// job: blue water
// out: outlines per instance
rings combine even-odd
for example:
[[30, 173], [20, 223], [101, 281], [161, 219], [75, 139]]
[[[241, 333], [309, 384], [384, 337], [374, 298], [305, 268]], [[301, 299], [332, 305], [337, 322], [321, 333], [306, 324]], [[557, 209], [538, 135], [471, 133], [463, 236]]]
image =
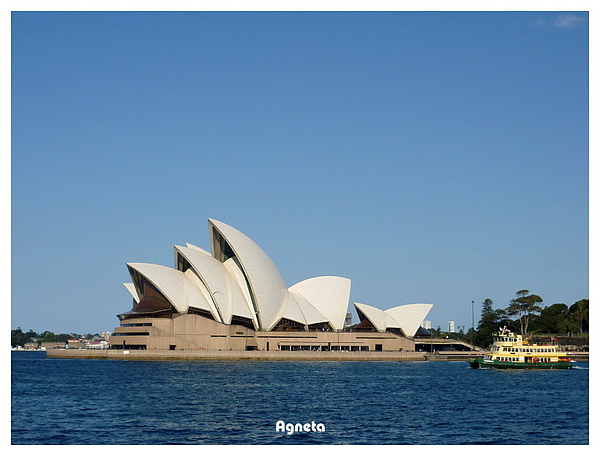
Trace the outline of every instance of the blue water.
[[[301, 444], [392, 444], [396, 445], [427, 444], [589, 444], [588, 363], [577, 363], [577, 369], [544, 371], [502, 371], [469, 369], [467, 362], [296, 362], [272, 361], [172, 362], [47, 359], [43, 352], [12, 352], [12, 444]], [[290, 434], [275, 431], [278, 419], [288, 423], [323, 423], [326, 432], [305, 432]]]

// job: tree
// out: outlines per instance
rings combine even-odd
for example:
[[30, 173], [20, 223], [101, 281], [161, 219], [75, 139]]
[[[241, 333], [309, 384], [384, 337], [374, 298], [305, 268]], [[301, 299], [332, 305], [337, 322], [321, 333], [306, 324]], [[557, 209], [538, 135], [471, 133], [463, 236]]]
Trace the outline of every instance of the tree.
[[11, 346], [14, 347], [21, 346], [21, 347], [25, 345], [25, 343], [29, 341], [28, 337], [23, 333], [20, 327], [19, 327], [15, 330], [11, 330]]
[[569, 315], [577, 324], [577, 329], [580, 334], [584, 332], [585, 328], [589, 331], [589, 299], [582, 299], [573, 304], [569, 309]]
[[[535, 330], [536, 330], [542, 333], [548, 333], [552, 334], [567, 333], [569, 325], [568, 316], [568, 305], [561, 303], [557, 303], [547, 307], [542, 310], [540, 315], [535, 322]], [[530, 327], [534, 327], [533, 321]]]
[[473, 340], [476, 345], [484, 347], [489, 345], [492, 341], [492, 333], [498, 330], [498, 314], [493, 308], [493, 301], [487, 297], [482, 303], [482, 308], [481, 317], [478, 323], [477, 331]]
[[508, 315], [517, 316], [520, 326], [521, 334], [526, 336], [531, 316], [539, 313], [543, 310], [539, 305], [544, 301], [539, 295], [529, 295], [529, 290], [520, 290], [516, 292], [517, 298], [512, 300], [507, 310]]

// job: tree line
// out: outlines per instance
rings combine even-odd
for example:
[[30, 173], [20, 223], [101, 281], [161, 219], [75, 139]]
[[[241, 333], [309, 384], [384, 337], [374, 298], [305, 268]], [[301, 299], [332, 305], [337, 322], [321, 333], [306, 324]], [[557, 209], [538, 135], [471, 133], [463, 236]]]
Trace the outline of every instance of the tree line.
[[66, 333], [56, 334], [50, 331], [45, 331], [41, 333], [37, 333], [31, 329], [24, 333], [19, 326], [16, 330], [11, 330], [11, 347], [23, 346], [27, 343], [32, 342], [65, 342], [70, 339], [76, 338], [81, 339], [86, 339], [90, 340], [99, 334], [94, 334], [81, 335], [70, 333], [72, 334], [64, 334]]
[[488, 298], [483, 301], [481, 315], [477, 328], [471, 329], [471, 336], [474, 344], [483, 347], [487, 346], [492, 343], [492, 333], [497, 332], [499, 328], [505, 326], [514, 332], [525, 336], [533, 334], [580, 335], [589, 333], [589, 299], [582, 299], [570, 305], [562, 303], [556, 303], [549, 306], [542, 307], [543, 300], [539, 295], [531, 294], [528, 290], [524, 289], [516, 292], [515, 298], [511, 300], [508, 306], [503, 309], [494, 309], [492, 300]]

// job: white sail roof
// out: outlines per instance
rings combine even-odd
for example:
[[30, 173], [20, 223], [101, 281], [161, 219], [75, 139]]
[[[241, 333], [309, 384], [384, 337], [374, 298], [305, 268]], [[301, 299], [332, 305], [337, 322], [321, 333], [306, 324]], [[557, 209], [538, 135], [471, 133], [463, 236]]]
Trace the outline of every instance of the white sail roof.
[[208, 290], [210, 298], [213, 302], [223, 322], [227, 324], [231, 322], [234, 300], [236, 303], [236, 311], [239, 306], [247, 308], [243, 316], [247, 316], [249, 312], [248, 304], [236, 279], [232, 277], [227, 268], [219, 261], [203, 250], [189, 247], [175, 246], [175, 250], [181, 254], [190, 264], [193, 269]]
[[301, 323], [307, 326], [318, 323], [328, 323], [330, 320], [302, 295], [296, 293], [290, 289], [287, 296], [283, 312], [281, 317]]
[[179, 313], [186, 313], [189, 307], [193, 307], [204, 310], [209, 311], [216, 321], [221, 321], [219, 316], [213, 303], [207, 301], [198, 287], [198, 284], [194, 284], [184, 273], [175, 269], [168, 267], [154, 264], [144, 263], [127, 263], [128, 267], [138, 272], [156, 287], [169, 301]]
[[388, 324], [388, 327], [400, 328], [407, 337], [413, 337], [429, 312], [433, 306], [432, 304], [406, 304], [386, 310], [386, 314], [391, 316], [395, 322], [393, 326]]
[[247, 318], [252, 320], [255, 329], [259, 329], [259, 323], [255, 312], [251, 303], [251, 297], [243, 273], [235, 260], [231, 258], [222, 263], [226, 270], [228, 271], [229, 275], [237, 285], [242, 295], [240, 299], [232, 299], [232, 306], [231, 310], [232, 316], [237, 316]]
[[[269, 330], [277, 323], [281, 308], [286, 297], [287, 289], [284, 281], [275, 265], [263, 250], [247, 236], [234, 228], [218, 220], [209, 219], [211, 243], [215, 249], [214, 230], [218, 231], [233, 251], [240, 265], [245, 278], [249, 286], [253, 305], [258, 314], [260, 329]], [[213, 257], [218, 254], [213, 249]]]
[[383, 310], [363, 304], [357, 303], [353, 303], [358, 312], [368, 319], [378, 331], [383, 332], [389, 328], [401, 329], [407, 337], [413, 337], [433, 305], [431, 304], [410, 304], [398, 306], [387, 310]]
[[353, 303], [358, 313], [364, 315], [373, 325], [379, 332], [384, 332], [386, 328], [386, 316], [383, 310], [365, 304], [357, 303]]
[[326, 316], [334, 331], [343, 329], [344, 322], [348, 307], [351, 283], [350, 279], [333, 276], [321, 276], [304, 280], [290, 287], [290, 291], [303, 296], [308, 301], [322, 314]]
[[123, 283], [124, 286], [132, 296], [136, 303], [139, 303], [140, 299], [138, 295], [137, 291], [134, 284], [132, 283]]

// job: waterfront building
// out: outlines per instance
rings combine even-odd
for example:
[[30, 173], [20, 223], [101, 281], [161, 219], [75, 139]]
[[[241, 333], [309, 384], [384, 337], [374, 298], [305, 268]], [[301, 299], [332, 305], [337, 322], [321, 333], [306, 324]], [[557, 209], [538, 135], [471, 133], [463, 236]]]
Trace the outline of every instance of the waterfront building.
[[126, 263], [132, 282], [123, 284], [133, 298], [132, 309], [117, 316], [121, 322], [109, 337], [110, 348], [135, 349], [206, 350], [251, 350], [386, 351], [415, 350], [414, 338], [423, 320], [431, 309], [432, 304], [407, 304], [383, 310], [362, 303], [353, 303], [361, 322], [346, 329], [351, 282], [348, 278], [333, 276], [313, 277], [287, 287], [279, 271], [264, 251], [245, 234], [220, 221], [208, 219], [211, 253], [191, 244], [174, 247], [174, 268], [148, 263]]

